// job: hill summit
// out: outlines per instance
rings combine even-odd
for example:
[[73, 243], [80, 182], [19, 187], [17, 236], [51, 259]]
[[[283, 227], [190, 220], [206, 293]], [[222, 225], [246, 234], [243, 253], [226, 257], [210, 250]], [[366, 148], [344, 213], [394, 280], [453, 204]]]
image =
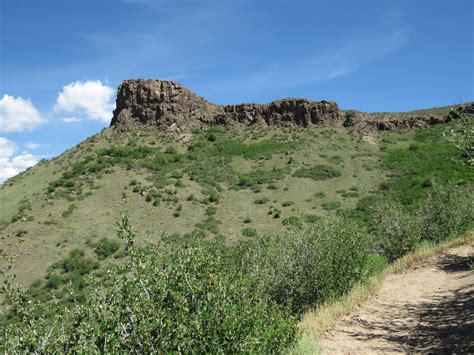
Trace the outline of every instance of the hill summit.
[[111, 124], [115, 128], [122, 131], [138, 126], [143, 129], [152, 130], [184, 132], [196, 128], [212, 125], [245, 126], [255, 125], [270, 126], [301, 126], [305, 127], [315, 124], [335, 124], [340, 122], [342, 118], [337, 103], [330, 101], [323, 101], [317, 102], [306, 99], [285, 99], [272, 102], [268, 104], [244, 104], [220, 106], [209, 102], [194, 93], [180, 84], [173, 81], [145, 79], [124, 80], [118, 88], [116, 109]]

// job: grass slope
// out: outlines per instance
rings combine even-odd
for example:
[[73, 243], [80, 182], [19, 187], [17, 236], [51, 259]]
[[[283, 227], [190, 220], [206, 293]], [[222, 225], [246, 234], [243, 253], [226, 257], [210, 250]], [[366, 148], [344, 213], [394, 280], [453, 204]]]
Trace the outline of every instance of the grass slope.
[[472, 173], [452, 160], [457, 153], [442, 141], [441, 133], [444, 128], [440, 126], [426, 131], [363, 133], [342, 128], [302, 128], [230, 130], [215, 129], [191, 134], [165, 134], [157, 132], [135, 132], [120, 134], [106, 129], [56, 158], [39, 164], [5, 183], [0, 190], [0, 246], [2, 254], [14, 257], [14, 269], [20, 281], [27, 284], [45, 276], [50, 265], [66, 257], [70, 251], [79, 248], [94, 257], [92, 245], [102, 238], [115, 238], [113, 226], [120, 212], [127, 211], [140, 237], [156, 242], [166, 235], [175, 237], [198, 232], [210, 238], [219, 236], [231, 243], [254, 231], [282, 233], [293, 216], [306, 215], [313, 218], [335, 212], [344, 213], [366, 221], [374, 202], [384, 198], [396, 198], [407, 204], [419, 199], [435, 180], [473, 183]]

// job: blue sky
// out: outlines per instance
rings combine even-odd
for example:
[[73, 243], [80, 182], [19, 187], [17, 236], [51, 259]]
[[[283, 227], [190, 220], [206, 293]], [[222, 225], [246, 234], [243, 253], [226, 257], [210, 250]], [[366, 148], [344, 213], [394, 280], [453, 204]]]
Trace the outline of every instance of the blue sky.
[[0, 181], [35, 163], [39, 159], [57, 155], [108, 125], [114, 105], [116, 88], [123, 79], [144, 77], [177, 80], [214, 103], [266, 102], [285, 97], [306, 97], [314, 100], [329, 99], [337, 101], [341, 107], [370, 111], [400, 111], [444, 105], [474, 100], [473, 77], [473, 45], [474, 2], [470, 0], [312, 0], [0, 0]]

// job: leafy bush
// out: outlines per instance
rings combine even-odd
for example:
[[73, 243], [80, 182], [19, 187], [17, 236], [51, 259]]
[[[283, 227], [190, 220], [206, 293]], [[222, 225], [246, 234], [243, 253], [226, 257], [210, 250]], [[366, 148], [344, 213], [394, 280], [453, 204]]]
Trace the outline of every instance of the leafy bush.
[[323, 209], [331, 211], [331, 210], [335, 210], [339, 209], [342, 205], [343, 204], [339, 201], [329, 201], [321, 204], [321, 205], [323, 208]]
[[242, 230], [242, 235], [248, 237], [253, 237], [257, 235], [257, 230], [254, 228], [247, 227]]
[[265, 204], [271, 200], [267, 197], [265, 197], [255, 200], [255, 204]]
[[445, 139], [460, 151], [461, 155], [460, 161], [470, 167], [474, 169], [474, 120], [470, 116], [458, 113], [458, 112], [453, 111], [449, 114], [455, 118], [452, 123], [443, 134]]
[[284, 178], [290, 171], [288, 167], [279, 168], [274, 167], [270, 170], [266, 170], [258, 169], [247, 174], [239, 176], [236, 188], [254, 188], [258, 185], [269, 184], [275, 181], [275, 180]]
[[305, 178], [310, 178], [317, 181], [324, 180], [341, 176], [341, 173], [337, 170], [327, 165], [316, 165], [309, 168], [304, 167], [297, 170], [292, 176], [298, 177]]
[[117, 252], [120, 247], [120, 243], [116, 240], [109, 239], [104, 237], [99, 240], [95, 245], [95, 246], [94, 250], [100, 259], [105, 259], [110, 256]]
[[213, 206], [208, 206], [205, 212], [205, 213], [207, 216], [211, 216], [216, 214], [217, 212], [217, 208]]
[[438, 243], [460, 235], [473, 223], [473, 191], [468, 187], [463, 188], [453, 185], [444, 186], [436, 184], [427, 196], [414, 207], [408, 208], [396, 202], [390, 201], [380, 204], [376, 210], [374, 225], [377, 238], [381, 244], [382, 252], [389, 260], [393, 260], [404, 255], [409, 252], [415, 250], [419, 243], [424, 242]]
[[353, 285], [366, 275], [366, 267], [369, 250], [369, 238], [367, 232], [354, 223], [335, 216], [331, 216], [313, 223], [307, 223], [304, 219], [290, 227], [286, 235], [258, 235], [247, 242], [243, 247], [243, 267], [249, 278], [259, 285], [260, 289], [268, 300], [291, 306], [296, 312], [300, 312], [310, 306], [339, 296], [349, 291]]
[[318, 198], [323, 198], [327, 195], [323, 192], [321, 192], [323, 191], [317, 192], [313, 195]]
[[307, 214], [305, 215], [297, 216], [293, 216], [286, 218], [282, 220], [282, 224], [285, 226], [294, 227], [302, 227], [304, 222], [307, 223], [315, 223], [317, 222], [322, 218], [316, 215]]
[[75, 204], [70, 204], [66, 210], [61, 214], [63, 218], [68, 218], [73, 212], [77, 207]]
[[210, 151], [214, 154], [225, 156], [242, 156], [248, 159], [255, 159], [263, 156], [267, 157], [287, 149], [296, 147], [296, 143], [291, 144], [280, 142], [276, 140], [269, 139], [267, 140], [255, 143], [247, 144], [237, 140], [231, 140], [215, 143], [214, 150]]
[[377, 250], [382, 253], [391, 261], [392, 261], [414, 250], [421, 241], [420, 230], [420, 226], [417, 219], [401, 204], [394, 202], [387, 202], [377, 207], [375, 215], [375, 233], [380, 244], [381, 250]]
[[128, 257], [124, 265], [112, 267], [106, 274], [106, 281], [97, 283], [84, 304], [63, 308], [53, 321], [36, 313], [37, 304], [28, 301], [20, 289], [15, 287], [7, 280], [1, 290], [7, 294], [22, 322], [18, 324], [10, 324], [3, 328], [0, 350], [10, 352], [74, 352], [89, 353], [93, 352], [110, 353], [122, 352], [143, 353], [191, 353], [281, 352], [292, 346], [297, 339], [296, 319], [289, 314], [286, 308], [264, 300], [236, 269], [228, 267], [229, 263], [221, 254], [213, 249], [194, 245], [165, 252], [162, 257], [156, 257], [156, 251], [146, 254], [135, 246], [135, 236], [124, 216], [120, 224], [119, 234], [126, 240]]
[[421, 239], [426, 241], [435, 242], [440, 242], [455, 237], [464, 232], [473, 221], [474, 196], [471, 188], [467, 187], [462, 188], [454, 185], [442, 186], [436, 184], [427, 196], [418, 207], [419, 222], [421, 226]]

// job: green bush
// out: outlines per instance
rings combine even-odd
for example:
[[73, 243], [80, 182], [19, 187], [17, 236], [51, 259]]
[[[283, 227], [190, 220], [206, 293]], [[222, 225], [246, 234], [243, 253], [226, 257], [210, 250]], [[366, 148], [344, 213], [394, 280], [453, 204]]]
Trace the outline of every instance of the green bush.
[[316, 165], [309, 168], [304, 167], [297, 170], [292, 176], [298, 177], [305, 178], [310, 178], [317, 181], [324, 180], [341, 176], [341, 173], [337, 170], [327, 165]]
[[462, 188], [454, 185], [443, 186], [435, 184], [432, 189], [418, 207], [418, 218], [421, 229], [421, 239], [425, 241], [435, 242], [439, 242], [450, 239], [457, 236], [465, 231], [473, 221], [474, 196], [471, 188], [467, 187]]
[[66, 210], [61, 214], [63, 218], [68, 218], [73, 212], [77, 207], [75, 204], [70, 204]]
[[342, 204], [340, 201], [329, 201], [321, 204], [322, 208], [329, 211], [333, 210], [337, 210], [337, 209], [341, 208]]
[[376, 207], [375, 218], [375, 234], [380, 244], [377, 248], [384, 255], [391, 261], [392, 261], [416, 249], [421, 240], [420, 231], [420, 225], [416, 217], [402, 205], [395, 202], [387, 202]]
[[255, 200], [255, 204], [265, 204], [271, 200], [267, 197], [265, 197]]
[[216, 214], [217, 212], [217, 208], [213, 206], [208, 206], [205, 212], [205, 213], [207, 216], [211, 216]]
[[95, 245], [94, 251], [100, 259], [105, 259], [113, 254], [118, 251], [120, 247], [120, 243], [116, 240], [110, 239], [104, 237], [99, 240]]
[[369, 252], [369, 237], [366, 231], [354, 223], [335, 216], [331, 216], [309, 224], [303, 220], [290, 226], [286, 235], [257, 235], [242, 246], [242, 263], [246, 274], [260, 289], [268, 300], [291, 306], [295, 312], [300, 312], [311, 306], [342, 295], [350, 290], [352, 286], [367, 274], [366, 264]]
[[454, 185], [443, 186], [436, 184], [425, 198], [410, 208], [405, 207], [399, 203], [391, 201], [380, 204], [376, 210], [374, 224], [374, 229], [378, 239], [381, 244], [382, 252], [390, 261], [400, 257], [413, 250], [422, 242], [438, 243], [460, 235], [473, 223], [473, 194], [471, 188], [467, 187], [462, 188]]
[[242, 235], [248, 237], [253, 237], [257, 235], [257, 230], [254, 228], [247, 227], [242, 230]]
[[14, 305], [22, 323], [8, 325], [2, 329], [1, 352], [45, 352], [114, 353], [118, 352], [143, 353], [269, 353], [284, 352], [296, 342], [298, 333], [296, 319], [289, 314], [287, 309], [272, 302], [265, 301], [235, 268], [230, 268], [227, 260], [216, 250], [199, 246], [187, 246], [169, 251], [162, 251], [162, 256], [158, 258], [155, 251], [145, 254], [135, 246], [135, 237], [125, 217], [120, 224], [120, 234], [127, 242], [128, 259], [123, 265], [112, 267], [106, 274], [106, 279], [94, 285], [94, 292], [90, 292], [84, 304], [63, 308], [56, 316], [54, 321], [36, 314], [37, 305], [27, 300], [20, 290], [7, 281], [2, 289]]
[[318, 198], [323, 198], [327, 195], [325, 193], [321, 191], [322, 192], [317, 192], [313, 195]]

